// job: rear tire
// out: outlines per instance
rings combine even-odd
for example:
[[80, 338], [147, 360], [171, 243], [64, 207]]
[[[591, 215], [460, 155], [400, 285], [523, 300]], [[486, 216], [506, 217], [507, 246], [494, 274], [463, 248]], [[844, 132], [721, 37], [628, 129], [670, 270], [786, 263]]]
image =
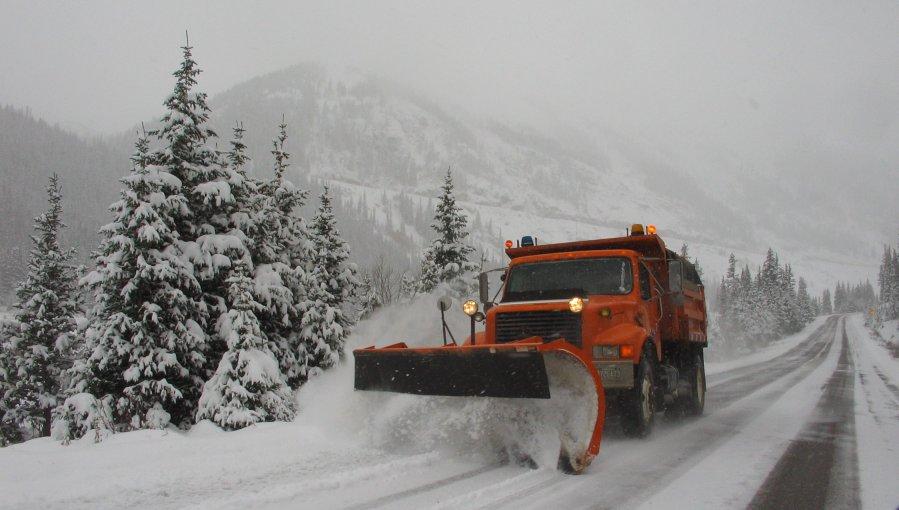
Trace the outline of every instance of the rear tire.
[[654, 422], [656, 407], [656, 393], [654, 365], [651, 359], [651, 344], [647, 344], [644, 348], [636, 373], [634, 387], [624, 399], [621, 419], [623, 433], [630, 437], [647, 437], [650, 433]]
[[706, 389], [706, 384], [704, 364], [704, 358], [701, 350], [690, 358], [687, 372], [691, 387], [691, 391], [687, 398], [684, 399], [682, 403], [684, 414], [690, 416], [697, 416], [702, 415], [704, 409]]

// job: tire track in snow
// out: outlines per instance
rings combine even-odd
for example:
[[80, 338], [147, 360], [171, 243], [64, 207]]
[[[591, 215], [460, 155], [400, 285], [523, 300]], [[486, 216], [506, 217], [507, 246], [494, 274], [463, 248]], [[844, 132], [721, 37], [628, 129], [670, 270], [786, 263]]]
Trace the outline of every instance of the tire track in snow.
[[[697, 462], [728, 438], [733, 429], [752, 419], [770, 406], [777, 396], [803, 379], [823, 362], [835, 338], [838, 318], [833, 316], [801, 343], [774, 359], [722, 372], [723, 379], [710, 386], [706, 406], [706, 416], [675, 423], [660, 423], [664, 436], [656, 439], [663, 441], [670, 435], [685, 436], [676, 440], [676, 449], [668, 459], [660, 463], [653, 460], [652, 453], [655, 447], [652, 436], [648, 441], [615, 438], [611, 433], [611, 442], [627, 443], [628, 449], [645, 450], [648, 454], [639, 458], [630, 457], [620, 464], [614, 458], [604, 459], [602, 451], [588, 474], [575, 477], [563, 474], [551, 469], [527, 470], [444, 501], [439, 506], [443, 508], [479, 508], [488, 507], [543, 508], [551, 501], [568, 501], [562, 494], [571, 494], [575, 507], [599, 505], [603, 508], [630, 506], [656, 492], [647, 490], [645, 480], [655, 480], [650, 488], [658, 489], [665, 486], [664, 479], [688, 462]], [[406, 500], [484, 475], [495, 470], [484, 467], [355, 505], [354, 509], [388, 505], [399, 506]], [[729, 409], [745, 398], [751, 398], [752, 402], [737, 409]], [[599, 483], [604, 479], [621, 481], [615, 484]]]
[[501, 468], [503, 464], [489, 464], [466, 472], [461, 473], [408, 489], [395, 493], [386, 495], [379, 498], [350, 506], [344, 508], [347, 510], [360, 510], [380, 507], [426, 492], [447, 486], [448, 485], [478, 476]]
[[625, 439], [619, 444], [625, 451], [604, 457], [602, 452], [585, 475], [574, 477], [559, 474], [536, 489], [532, 487], [510, 494], [491, 506], [520, 509], [525, 508], [544, 508], [560, 500], [575, 508], [630, 508], [663, 488], [685, 468], [698, 462], [731, 437], [733, 430], [750, 421], [770, 407], [782, 393], [810, 375], [826, 358], [835, 339], [838, 317], [833, 317], [821, 328], [810, 334], [810, 340], [802, 348], [765, 363], [758, 371], [729, 379], [707, 395], [706, 416], [661, 427], [663, 432], [645, 440]]
[[[448, 509], [463, 508], [467, 510], [476, 508], [495, 507], [505, 502], [510, 494], [517, 496], [525, 496], [530, 492], [534, 492], [548, 486], [560, 482], [559, 473], [554, 469], [544, 468], [537, 470], [528, 470], [506, 479], [482, 487], [475, 491], [455, 497], [436, 507], [440, 509]], [[507, 492], [510, 487], [514, 488], [513, 492]]]
[[[298, 474], [287, 466], [277, 473], [268, 473], [238, 480], [234, 489], [231, 493], [223, 495], [220, 488], [204, 488], [216, 493], [217, 497], [204, 498], [196, 504], [178, 507], [196, 510], [217, 508], [253, 508], [292, 500], [301, 495], [309, 499], [337, 490], [346, 490], [356, 485], [375, 480], [387, 482], [411, 471], [420, 470], [439, 461], [441, 457], [435, 452], [414, 455], [376, 462], [360, 466], [355, 463], [351, 465], [336, 465], [334, 470], [322, 476], [310, 477], [304, 466]], [[325, 465], [322, 470], [328, 470], [329, 466]], [[365, 459], [356, 459], [363, 463]]]
[[844, 319], [842, 326], [841, 352], [837, 367], [825, 386], [824, 393], [817, 403], [814, 418], [806, 425], [775, 466], [750, 504], [751, 509], [856, 508], [860, 507], [857, 444], [856, 446], [854, 390], [855, 366], [849, 350], [849, 343]]

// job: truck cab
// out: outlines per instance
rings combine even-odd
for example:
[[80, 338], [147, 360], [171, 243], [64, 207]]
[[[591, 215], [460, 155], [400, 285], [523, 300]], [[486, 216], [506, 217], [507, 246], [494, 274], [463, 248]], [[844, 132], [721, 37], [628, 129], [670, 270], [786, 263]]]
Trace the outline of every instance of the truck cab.
[[704, 404], [705, 380], [702, 351], [706, 344], [706, 321], [703, 287], [693, 266], [666, 248], [661, 238], [635, 225], [627, 237], [542, 245], [534, 243], [505, 250], [511, 261], [504, 272], [501, 297], [497, 303], [486, 302], [485, 330], [474, 337], [474, 344], [502, 344], [539, 336], [545, 343], [563, 338], [592, 360], [600, 375], [607, 394], [607, 410], [621, 415], [625, 433], [642, 437], [648, 433], [657, 410], [694, 414], [701, 413]]

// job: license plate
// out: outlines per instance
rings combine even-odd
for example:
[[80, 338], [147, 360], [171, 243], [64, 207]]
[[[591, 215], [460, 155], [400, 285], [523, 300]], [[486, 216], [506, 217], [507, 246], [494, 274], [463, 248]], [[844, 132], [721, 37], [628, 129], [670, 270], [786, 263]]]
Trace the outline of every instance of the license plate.
[[620, 379], [621, 375], [620, 367], [616, 366], [608, 366], [606, 367], [601, 367], [600, 373], [604, 378], [615, 379]]

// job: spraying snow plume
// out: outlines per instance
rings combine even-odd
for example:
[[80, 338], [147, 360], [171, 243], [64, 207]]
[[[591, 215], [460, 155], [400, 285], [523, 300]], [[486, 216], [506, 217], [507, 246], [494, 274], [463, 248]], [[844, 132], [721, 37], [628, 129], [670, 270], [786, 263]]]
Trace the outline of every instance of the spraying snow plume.
[[[300, 390], [298, 422], [373, 446], [387, 450], [414, 453], [442, 451], [454, 454], [482, 456], [486, 461], [532, 461], [541, 467], [556, 468], [563, 436], [569, 451], [585, 450], [583, 430], [591, 430], [596, 416], [596, 399], [590, 400], [590, 393], [569, 384], [557, 385], [552, 383], [561, 381], [566, 369], [548, 361], [552, 399], [519, 399], [423, 396], [373, 392], [357, 392], [353, 390], [354, 367], [351, 355], [347, 363], [310, 381]], [[416, 346], [441, 345], [442, 337], [435, 295], [426, 294], [408, 303], [381, 308], [370, 320], [361, 322], [349, 341], [349, 348], [404, 342]], [[467, 334], [468, 318], [450, 309], [446, 318], [460, 343]]]

